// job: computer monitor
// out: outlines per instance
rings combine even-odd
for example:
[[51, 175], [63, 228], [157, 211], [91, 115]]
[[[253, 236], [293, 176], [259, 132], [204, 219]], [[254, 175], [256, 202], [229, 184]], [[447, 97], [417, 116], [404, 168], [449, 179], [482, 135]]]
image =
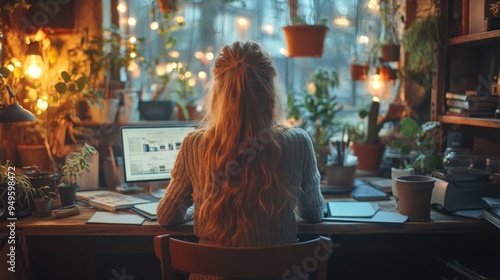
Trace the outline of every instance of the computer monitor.
[[195, 126], [191, 125], [180, 125], [176, 126], [125, 126], [121, 128], [123, 154], [124, 176], [127, 183], [166, 180], [170, 180], [173, 166], [181, 144], [185, 136], [190, 132], [195, 130]]

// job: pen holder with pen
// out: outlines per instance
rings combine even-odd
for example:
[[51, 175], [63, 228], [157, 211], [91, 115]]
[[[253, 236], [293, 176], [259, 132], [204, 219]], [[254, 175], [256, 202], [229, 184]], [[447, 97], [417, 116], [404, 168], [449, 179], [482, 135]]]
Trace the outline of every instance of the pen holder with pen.
[[326, 170], [325, 174], [326, 184], [330, 186], [344, 188], [353, 186], [355, 178], [357, 166], [357, 158], [350, 153], [349, 142], [331, 141], [330, 144], [330, 148], [331, 164], [326, 165]]
[[353, 186], [355, 178], [357, 165], [334, 165], [326, 165], [326, 181], [327, 185], [335, 187], [340, 187], [344, 188]]

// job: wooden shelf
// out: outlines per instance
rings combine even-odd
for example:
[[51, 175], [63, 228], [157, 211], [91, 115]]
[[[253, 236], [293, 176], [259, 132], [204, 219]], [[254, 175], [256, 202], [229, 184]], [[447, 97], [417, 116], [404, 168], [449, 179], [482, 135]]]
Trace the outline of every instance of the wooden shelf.
[[500, 43], [500, 30], [494, 30], [490, 31], [472, 34], [450, 38], [447, 42], [448, 46], [467, 45], [485, 44], [489, 44]]
[[486, 118], [469, 118], [465, 117], [449, 116], [441, 115], [443, 116], [438, 116], [438, 120], [442, 123], [449, 124], [454, 124], [465, 125], [482, 127], [493, 128], [500, 128], [500, 119]]

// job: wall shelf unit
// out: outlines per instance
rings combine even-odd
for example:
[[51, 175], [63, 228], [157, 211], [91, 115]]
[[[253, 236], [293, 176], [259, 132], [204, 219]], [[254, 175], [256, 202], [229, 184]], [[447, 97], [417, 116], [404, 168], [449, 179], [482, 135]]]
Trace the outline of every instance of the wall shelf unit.
[[[444, 45], [438, 47], [438, 64], [433, 76], [431, 96], [431, 119], [441, 121], [443, 132], [441, 151], [446, 148], [448, 136], [457, 132], [467, 139], [463, 144], [465, 148], [470, 148], [481, 153], [500, 154], [500, 120], [493, 117], [494, 108], [492, 111], [492, 117], [484, 118], [453, 116], [449, 113], [445, 96], [447, 92], [462, 94], [469, 90], [479, 90], [483, 92], [493, 91], [500, 75], [500, 30], [494, 30], [462, 35], [446, 38]], [[470, 2], [466, 0], [442, 0], [439, 4], [439, 12], [444, 18], [445, 30], [455, 30], [457, 23], [462, 22], [456, 16], [462, 8], [462, 1]], [[486, 13], [488, 4], [481, 1], [485, 6]], [[491, 143], [484, 146], [480, 143]], [[477, 20], [481, 21], [485, 18], [477, 18]], [[500, 108], [498, 103], [496, 108]]]

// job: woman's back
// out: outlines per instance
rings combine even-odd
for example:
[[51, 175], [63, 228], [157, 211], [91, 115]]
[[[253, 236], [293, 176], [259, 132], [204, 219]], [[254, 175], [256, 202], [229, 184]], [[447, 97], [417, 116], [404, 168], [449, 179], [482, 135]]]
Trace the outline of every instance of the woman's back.
[[214, 78], [203, 122], [203, 128], [189, 135], [182, 143], [165, 197], [161, 200], [157, 212], [159, 221], [163, 226], [183, 222], [190, 216], [187, 210], [194, 202], [194, 231], [202, 243], [231, 246], [262, 246], [295, 243], [297, 231], [295, 212], [311, 223], [321, 221], [323, 199], [319, 190], [319, 176], [310, 138], [302, 129], [286, 129], [278, 124], [279, 100], [274, 81], [276, 74], [275, 66], [269, 55], [253, 42], [237, 42], [230, 46], [225, 46], [217, 58], [212, 73]]

